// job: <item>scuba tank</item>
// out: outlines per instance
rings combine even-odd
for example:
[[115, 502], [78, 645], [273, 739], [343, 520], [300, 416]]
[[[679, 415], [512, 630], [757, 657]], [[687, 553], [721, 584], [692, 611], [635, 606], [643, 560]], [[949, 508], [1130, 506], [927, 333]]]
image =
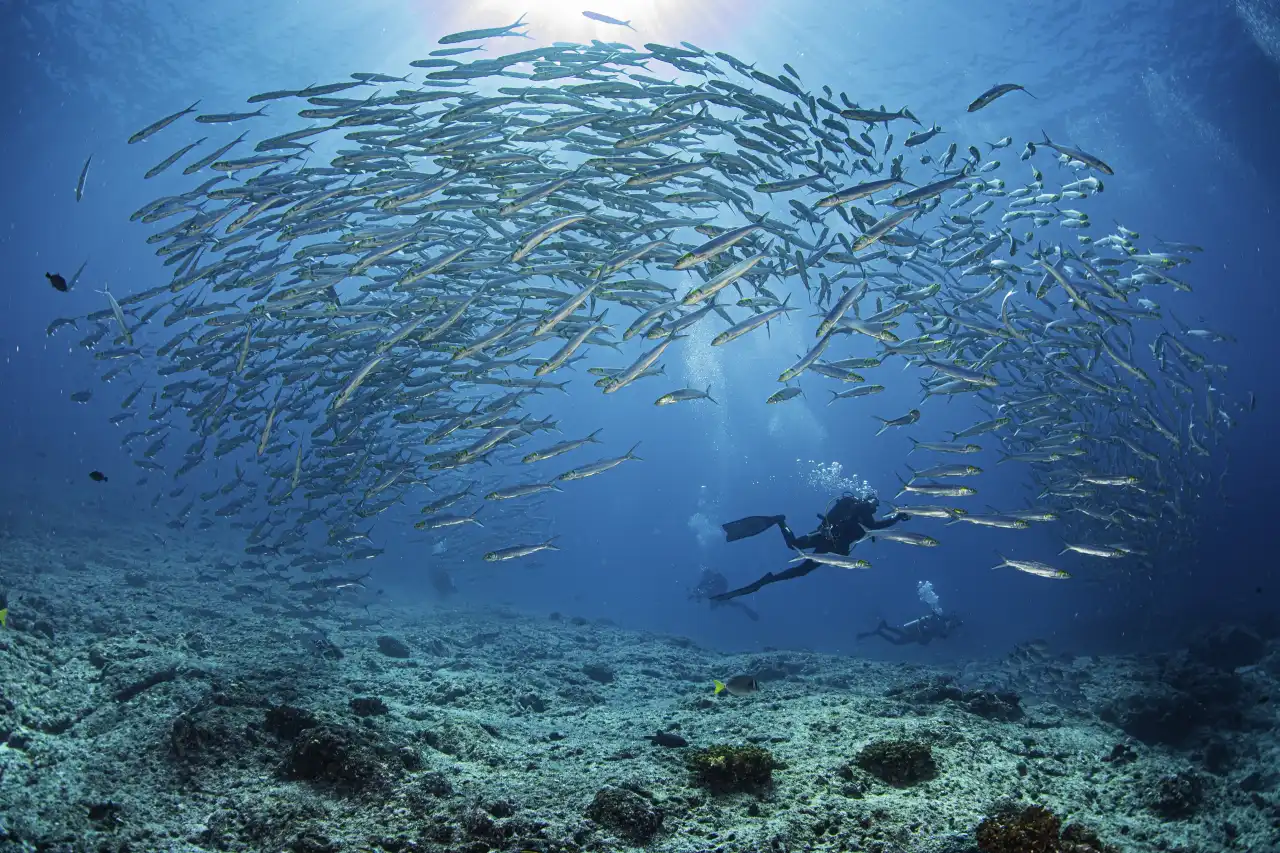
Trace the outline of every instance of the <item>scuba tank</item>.
[[[852, 519], [855, 515], [854, 508], [861, 503], [860, 498], [846, 491], [839, 497], [831, 500], [821, 517], [825, 526], [832, 527], [838, 526]], [[837, 515], [832, 518], [832, 513], [838, 511]]]

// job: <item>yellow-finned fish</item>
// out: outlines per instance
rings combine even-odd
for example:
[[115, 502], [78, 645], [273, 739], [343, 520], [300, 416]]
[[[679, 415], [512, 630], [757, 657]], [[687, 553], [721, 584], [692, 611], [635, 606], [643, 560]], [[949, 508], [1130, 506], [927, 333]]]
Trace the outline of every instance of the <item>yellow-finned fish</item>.
[[736, 675], [723, 682], [719, 680], [713, 680], [714, 688], [714, 696], [726, 691], [730, 695], [737, 697], [749, 695], [758, 691], [759, 685], [755, 677], [747, 675]]

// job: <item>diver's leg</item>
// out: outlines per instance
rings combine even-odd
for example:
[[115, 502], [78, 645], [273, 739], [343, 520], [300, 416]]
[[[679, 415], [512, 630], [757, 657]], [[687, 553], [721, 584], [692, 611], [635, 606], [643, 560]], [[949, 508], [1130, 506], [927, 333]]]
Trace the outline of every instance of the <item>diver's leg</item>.
[[775, 525], [783, 523], [783, 516], [752, 516], [721, 524], [726, 536], [726, 540], [730, 542], [757, 535]]
[[879, 626], [875, 629], [869, 631], [856, 634], [856, 640], [861, 641], [871, 637], [880, 635], [881, 627]]
[[744, 587], [711, 597], [715, 601], [725, 601], [755, 592], [767, 585], [777, 582], [803, 576], [817, 568], [820, 564], [810, 560], [806, 560], [798, 565], [777, 574], [767, 573], [755, 582]]
[[795, 536], [791, 530], [784, 523], [781, 527], [785, 541], [789, 547], [795, 550], [814, 550], [818, 553], [830, 553], [832, 540], [820, 530], [809, 533], [802, 536]]
[[873, 636], [878, 636], [887, 641], [896, 645], [902, 644], [897, 642], [893, 633], [896, 629], [891, 628], [886, 621], [882, 619], [874, 630], [857, 634], [857, 640], [869, 638]]
[[794, 566], [772, 576], [774, 582], [792, 579], [805, 576], [821, 566], [821, 564], [809, 559], [805, 560]]
[[753, 593], [774, 580], [774, 575], [771, 573], [766, 573], [765, 575], [753, 583], [743, 587], [710, 597], [712, 601], [721, 602], [728, 601], [735, 598]]
[[913, 641], [901, 630], [891, 626], [884, 625], [878, 631], [887, 641], [896, 646], [909, 644]]
[[778, 527], [788, 548], [795, 550], [800, 548], [797, 539], [785, 521], [785, 517], [779, 517]]

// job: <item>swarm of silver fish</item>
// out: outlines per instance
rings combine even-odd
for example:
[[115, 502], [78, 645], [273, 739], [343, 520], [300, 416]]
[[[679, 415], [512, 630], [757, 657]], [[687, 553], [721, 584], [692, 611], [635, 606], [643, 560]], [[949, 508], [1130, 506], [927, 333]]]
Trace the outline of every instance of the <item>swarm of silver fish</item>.
[[[423, 499], [421, 530], [465, 527], [491, 539], [491, 562], [553, 549], [548, 532], [529, 536], [530, 504], [635, 458], [634, 451], [559, 469], [557, 457], [599, 442], [596, 434], [549, 445], [538, 435], [556, 426], [523, 410], [542, 391], [634, 393], [663, 382], [662, 359], [694, 335], [721, 347], [777, 323], [812, 324], [813, 349], [780, 373], [775, 403], [796, 397], [799, 378], [831, 389], [832, 403], [884, 390], [861, 375], [875, 369], [883, 382], [918, 381], [923, 399], [961, 394], [987, 413], [958, 434], [929, 434], [929, 414], [880, 412], [885, 429], [908, 428], [922, 453], [966, 453], [982, 435], [999, 440], [1006, 464], [1025, 466], [1035, 485], [1028, 506], [981, 514], [923, 505], [917, 515], [1008, 529], [1056, 519], [1068, 548], [1086, 556], [1140, 558], [1185, 547], [1186, 530], [1159, 519], [1185, 515], [1211, 475], [1203, 462], [1234, 415], [1213, 383], [1226, 371], [1201, 350], [1226, 336], [1182, 325], [1153, 299], [1189, 289], [1180, 270], [1198, 246], [1148, 242], [1126, 228], [1098, 237], [1083, 207], [1112, 169], [1095, 156], [1042, 139], [1007, 166], [922, 128], [910, 111], [869, 107], [829, 88], [808, 91], [792, 68], [775, 77], [726, 54], [696, 48], [592, 42], [549, 46], [467, 61], [468, 47], [444, 48], [414, 63], [426, 80], [361, 72], [348, 81], [256, 95], [249, 102], [300, 100], [308, 126], [249, 145], [243, 133], [184, 167], [210, 179], [184, 194], [157, 199], [132, 216], [163, 228], [150, 237], [172, 278], [90, 316], [84, 346], [121, 363], [104, 378], [145, 370], [114, 423], [139, 423], [124, 439], [139, 467], [174, 480], [155, 497], [175, 507], [171, 527], [208, 527], [224, 516], [247, 529], [248, 551], [312, 572], [376, 553], [366, 518]], [[903, 492], [973, 501], [975, 466], [938, 464], [903, 479]], [[220, 489], [187, 495], [184, 474], [213, 475], [232, 470]], [[708, 390], [652, 388], [659, 404], [712, 398]], [[448, 36], [444, 45], [521, 33], [515, 25]], [[148, 178], [208, 148], [202, 139], [158, 163]], [[134, 134], [140, 142], [197, 110], [198, 102]], [[197, 114], [201, 124], [237, 123], [262, 112]], [[166, 442], [190, 426], [200, 438], [177, 453]], [[1043, 563], [1013, 560], [1004, 565], [1054, 577]], [[974, 103], [983, 106], [1017, 85], [1002, 83]], [[892, 541], [937, 545], [932, 537], [904, 533]], [[591, 380], [568, 368], [586, 360]]]

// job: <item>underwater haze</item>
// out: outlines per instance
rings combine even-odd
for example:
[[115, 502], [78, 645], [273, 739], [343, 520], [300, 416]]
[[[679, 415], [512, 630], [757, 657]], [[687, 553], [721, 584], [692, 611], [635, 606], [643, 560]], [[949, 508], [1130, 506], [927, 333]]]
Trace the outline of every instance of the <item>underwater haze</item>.
[[0, 2], [4, 70], [2, 364], [0, 544], [0, 850], [755, 850], [1012, 851], [1034, 834], [1044, 850], [1280, 850], [1273, 700], [1280, 669], [1272, 524], [1278, 310], [1275, 193], [1280, 190], [1280, 9], [1270, 2], [750, 2], [639, 0]]

